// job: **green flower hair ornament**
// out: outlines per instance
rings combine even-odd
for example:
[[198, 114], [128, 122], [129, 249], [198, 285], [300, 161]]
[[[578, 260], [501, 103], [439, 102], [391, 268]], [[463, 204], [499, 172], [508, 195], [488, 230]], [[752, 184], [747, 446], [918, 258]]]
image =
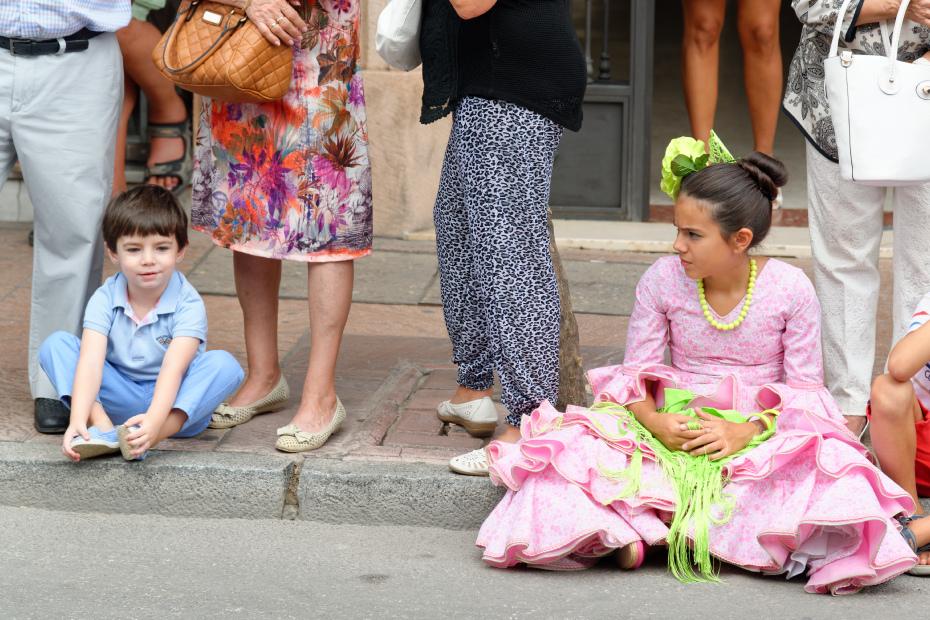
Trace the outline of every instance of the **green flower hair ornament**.
[[677, 198], [683, 178], [690, 174], [701, 170], [710, 164], [725, 163], [732, 163], [736, 160], [714, 131], [710, 131], [707, 150], [703, 141], [688, 137], [681, 137], [671, 140], [666, 149], [662, 164], [662, 176], [659, 188], [673, 200]]

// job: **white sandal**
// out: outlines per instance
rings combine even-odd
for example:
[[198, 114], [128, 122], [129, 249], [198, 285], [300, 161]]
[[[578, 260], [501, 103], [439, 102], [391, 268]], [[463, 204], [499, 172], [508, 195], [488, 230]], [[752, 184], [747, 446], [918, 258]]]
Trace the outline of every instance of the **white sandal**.
[[486, 452], [484, 448], [480, 448], [452, 458], [449, 462], [449, 468], [452, 472], [464, 475], [477, 476], [489, 476], [489, 465]]

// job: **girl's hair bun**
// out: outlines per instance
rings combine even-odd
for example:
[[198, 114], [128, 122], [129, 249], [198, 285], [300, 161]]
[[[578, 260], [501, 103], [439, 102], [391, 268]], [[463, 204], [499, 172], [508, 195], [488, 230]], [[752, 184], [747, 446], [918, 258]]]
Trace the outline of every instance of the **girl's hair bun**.
[[776, 200], [779, 188], [785, 185], [788, 179], [787, 170], [781, 162], [763, 153], [755, 151], [735, 163], [748, 173], [750, 177], [758, 186], [763, 195], [770, 201]]
[[773, 202], [777, 196], [779, 187], [784, 186], [788, 178], [785, 166], [778, 160], [759, 152], [754, 152], [733, 163], [713, 164], [682, 179], [681, 193], [710, 205], [711, 213], [725, 238], [742, 228], [749, 228], [753, 233], [752, 247], [760, 243], [768, 233], [771, 226]]

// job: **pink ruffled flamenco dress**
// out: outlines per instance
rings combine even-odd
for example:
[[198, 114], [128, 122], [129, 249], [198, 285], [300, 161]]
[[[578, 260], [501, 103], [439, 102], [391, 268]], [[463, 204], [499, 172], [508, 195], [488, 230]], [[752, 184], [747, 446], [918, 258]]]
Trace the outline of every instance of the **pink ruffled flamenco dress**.
[[[749, 314], [737, 329], [718, 331], [702, 315], [695, 281], [687, 278], [677, 257], [663, 257], [646, 272], [637, 286], [635, 306], [630, 320], [624, 364], [592, 370], [588, 376], [598, 402], [625, 405], [640, 401], [651, 387], [660, 408], [665, 388], [688, 390], [698, 395], [689, 405], [751, 412], [778, 409], [776, 432], [764, 442], [722, 465], [723, 495], [731, 509], [725, 519], [716, 505], [706, 529], [709, 555], [728, 563], [765, 574], [807, 575], [807, 592], [845, 594], [889, 580], [913, 567], [916, 557], [900, 534], [895, 516], [913, 514], [914, 503], [908, 494], [873, 465], [865, 448], [846, 428], [840, 411], [823, 385], [820, 340], [820, 309], [813, 288], [801, 270], [770, 258], [760, 269]], [[498, 568], [524, 563], [543, 568], [584, 568], [600, 557], [639, 540], [650, 546], [664, 544], [680, 499], [650, 447], [608, 407], [570, 407], [563, 415], [545, 402], [521, 423], [521, 440], [514, 444], [494, 442], [488, 447], [491, 480], [509, 490], [481, 527], [477, 541], [487, 563]], [[629, 493], [629, 480], [615, 474], [633, 467], [638, 471], [635, 493]], [[741, 305], [719, 321], [733, 322]], [[671, 364], [663, 363], [667, 348]]]

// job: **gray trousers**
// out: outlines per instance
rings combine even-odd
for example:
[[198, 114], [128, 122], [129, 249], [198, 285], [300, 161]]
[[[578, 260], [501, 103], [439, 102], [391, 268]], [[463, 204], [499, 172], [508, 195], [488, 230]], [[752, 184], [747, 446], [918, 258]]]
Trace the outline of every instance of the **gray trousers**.
[[[814, 266], [814, 283], [822, 308], [822, 336], [826, 384], [845, 415], [865, 415], [873, 373], [880, 280], [878, 265], [883, 224], [882, 215], [887, 189], [841, 180], [838, 166], [807, 144], [807, 177], [810, 233]], [[893, 188], [894, 243], [893, 248], [893, 342], [897, 342], [905, 333], [916, 305], [930, 289], [930, 263], [927, 259], [927, 234], [930, 229], [930, 184]]]
[[18, 156], [34, 211], [35, 239], [28, 355], [30, 386], [33, 397], [57, 398], [57, 394], [37, 363], [37, 351], [44, 338], [60, 329], [79, 335], [86, 301], [101, 282], [102, 263], [101, 218], [112, 189], [115, 138], [123, 92], [123, 68], [116, 36], [109, 32], [91, 39], [87, 51], [34, 57], [14, 56], [7, 50], [0, 50], [0, 187], [5, 182]]

